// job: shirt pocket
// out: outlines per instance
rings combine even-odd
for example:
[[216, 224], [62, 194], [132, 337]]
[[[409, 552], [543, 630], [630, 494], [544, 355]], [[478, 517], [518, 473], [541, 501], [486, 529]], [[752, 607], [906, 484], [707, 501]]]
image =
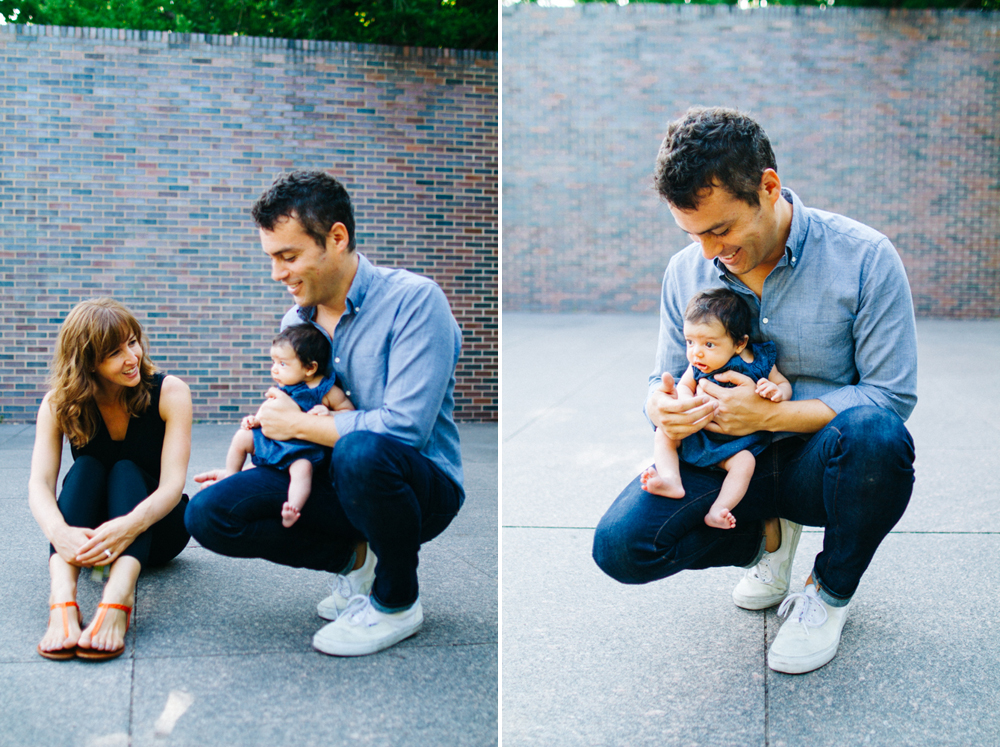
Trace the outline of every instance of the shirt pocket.
[[[798, 345], [797, 376], [844, 384], [854, 383], [857, 378], [852, 319], [833, 322], [814, 322], [798, 321]], [[780, 354], [777, 367], [782, 371]]]

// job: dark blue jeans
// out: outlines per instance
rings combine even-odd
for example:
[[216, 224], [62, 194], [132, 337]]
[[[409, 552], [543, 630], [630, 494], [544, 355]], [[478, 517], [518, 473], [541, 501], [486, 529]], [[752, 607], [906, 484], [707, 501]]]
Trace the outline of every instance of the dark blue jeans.
[[[133, 462], [125, 460], [117, 462], [109, 470], [94, 457], [85, 455], [76, 459], [65, 477], [58, 501], [59, 509], [69, 526], [95, 528], [106, 521], [129, 513], [157, 488], [157, 481]], [[142, 567], [163, 565], [178, 555], [185, 547], [190, 537], [185, 528], [183, 518], [188, 496], [184, 496], [170, 513], [138, 537], [122, 553], [136, 558]], [[50, 554], [56, 551], [50, 546]]]
[[282, 527], [280, 510], [287, 497], [289, 473], [265, 466], [243, 471], [199, 492], [189, 503], [184, 521], [191, 533], [205, 548], [227, 556], [261, 558], [284, 565], [341, 573], [349, 569], [357, 542], [366, 540], [378, 559], [372, 595], [374, 606], [388, 612], [411, 607], [418, 597], [417, 571], [419, 546], [440, 534], [454, 518], [464, 500], [464, 492], [434, 464], [415, 449], [385, 436], [365, 431], [356, 431], [341, 437], [331, 452], [329, 475], [314, 469], [311, 495], [293, 527]]
[[812, 575], [832, 602], [844, 603], [853, 596], [880, 543], [902, 516], [912, 492], [914, 449], [912, 439], [902, 422], [893, 412], [875, 407], [855, 407], [839, 413], [827, 426], [807, 439], [796, 437], [781, 440], [760, 454], [748, 492], [733, 512], [738, 524], [729, 531], [706, 526], [702, 519], [717, 495], [726, 473], [716, 469], [700, 469], [681, 463], [681, 473], [686, 492], [684, 499], [663, 498], [643, 491], [638, 477], [621, 493], [597, 525], [592, 555], [601, 569], [621, 583], [639, 584], [663, 578], [683, 570], [722, 566], [749, 566], [760, 553], [763, 520], [777, 516], [808, 526], [826, 527], [822, 551], [815, 559]]

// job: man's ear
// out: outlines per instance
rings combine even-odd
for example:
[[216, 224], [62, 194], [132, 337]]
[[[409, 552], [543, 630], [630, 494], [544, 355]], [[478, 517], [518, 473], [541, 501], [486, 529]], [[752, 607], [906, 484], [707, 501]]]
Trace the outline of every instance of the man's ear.
[[350, 241], [350, 237], [346, 227], [342, 222], [337, 222], [332, 225], [330, 230], [327, 235], [326, 249], [335, 249], [339, 251], [347, 251]]
[[780, 178], [774, 169], [767, 168], [762, 175], [759, 191], [760, 198], [762, 202], [768, 202], [773, 206], [781, 196], [781, 183]]

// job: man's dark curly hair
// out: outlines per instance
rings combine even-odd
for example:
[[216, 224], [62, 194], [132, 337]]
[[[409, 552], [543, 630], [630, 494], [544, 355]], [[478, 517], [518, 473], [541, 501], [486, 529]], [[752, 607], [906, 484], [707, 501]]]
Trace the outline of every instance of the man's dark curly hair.
[[328, 370], [331, 352], [330, 344], [322, 332], [311, 324], [301, 324], [287, 327], [278, 334], [272, 341], [272, 346], [288, 345], [302, 364], [306, 367], [313, 363], [317, 363], [317, 370], [322, 373]]
[[716, 320], [720, 322], [728, 335], [737, 345], [743, 342], [751, 333], [751, 312], [747, 303], [735, 292], [726, 288], [718, 288], [699, 292], [692, 297], [685, 311], [684, 320], [696, 324]]
[[681, 118], [671, 122], [658, 152], [654, 174], [654, 182], [657, 192], [671, 205], [681, 210], [697, 210], [701, 191], [719, 185], [737, 198], [756, 208], [760, 204], [758, 192], [764, 171], [769, 168], [777, 170], [775, 157], [767, 136], [762, 127], [748, 116], [732, 109], [692, 107]]
[[338, 180], [322, 171], [305, 171], [301, 170], [283, 174], [277, 178], [272, 185], [252, 206], [251, 213], [257, 226], [270, 232], [283, 217], [295, 217], [308, 235], [322, 248], [326, 248], [326, 238], [335, 223], [341, 223], [346, 227], [349, 238], [349, 251], [355, 251], [355, 226], [353, 209], [348, 192]]

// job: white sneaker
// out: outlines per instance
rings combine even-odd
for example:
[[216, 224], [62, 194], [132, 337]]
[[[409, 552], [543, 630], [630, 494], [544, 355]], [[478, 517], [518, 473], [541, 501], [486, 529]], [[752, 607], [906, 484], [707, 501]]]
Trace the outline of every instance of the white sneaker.
[[327, 624], [314, 635], [312, 646], [323, 653], [340, 656], [357, 656], [371, 654], [387, 648], [416, 633], [422, 625], [423, 617], [421, 604], [419, 599], [408, 609], [393, 613], [380, 612], [371, 603], [369, 596], [357, 595], [351, 599], [349, 605], [340, 615], [337, 621]]
[[790, 613], [780, 629], [769, 651], [767, 663], [772, 670], [790, 674], [800, 674], [820, 668], [833, 659], [837, 652], [850, 604], [840, 607], [830, 606], [819, 597], [815, 585], [806, 585], [804, 592], [789, 595], [778, 609], [779, 616], [785, 615], [792, 606]]
[[375, 567], [377, 560], [369, 545], [366, 551], [366, 559], [361, 567], [346, 574], [335, 574], [331, 586], [331, 595], [318, 602], [317, 611], [320, 617], [327, 620], [335, 621], [347, 606], [349, 601], [353, 596], [360, 595], [366, 596], [370, 593], [375, 577]]
[[781, 602], [786, 596], [788, 592], [794, 556], [801, 535], [802, 525], [780, 518], [781, 544], [776, 551], [769, 553], [765, 552], [761, 560], [754, 567], [747, 570], [744, 576], [734, 589], [732, 595], [735, 604], [743, 609], [758, 610], [769, 608]]

